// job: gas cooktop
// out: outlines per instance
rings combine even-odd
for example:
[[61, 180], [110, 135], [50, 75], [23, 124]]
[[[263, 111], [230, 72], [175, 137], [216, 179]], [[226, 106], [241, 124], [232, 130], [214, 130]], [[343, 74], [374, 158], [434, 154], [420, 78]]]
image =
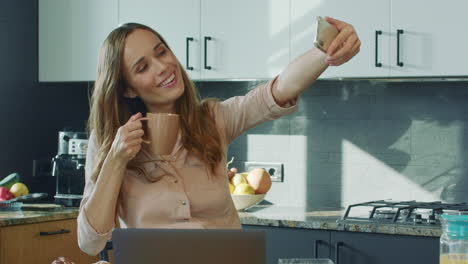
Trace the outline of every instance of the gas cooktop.
[[468, 213], [468, 205], [465, 203], [444, 203], [440, 201], [430, 202], [404, 201], [382, 200], [376, 200], [378, 201], [373, 201], [349, 205], [342, 219], [338, 220], [339, 223], [353, 223], [351, 222], [368, 223], [396, 224], [427, 225], [440, 225], [440, 217], [442, 213]]

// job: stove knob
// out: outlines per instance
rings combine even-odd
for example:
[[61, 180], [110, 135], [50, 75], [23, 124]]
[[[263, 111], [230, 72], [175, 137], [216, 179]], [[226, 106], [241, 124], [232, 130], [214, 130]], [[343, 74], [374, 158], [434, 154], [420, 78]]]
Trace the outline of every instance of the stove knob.
[[436, 224], [436, 219], [434, 215], [429, 215], [428, 219], [428, 223], [431, 224]]
[[421, 214], [416, 214], [414, 219], [414, 223], [417, 224], [422, 224], [422, 218]]

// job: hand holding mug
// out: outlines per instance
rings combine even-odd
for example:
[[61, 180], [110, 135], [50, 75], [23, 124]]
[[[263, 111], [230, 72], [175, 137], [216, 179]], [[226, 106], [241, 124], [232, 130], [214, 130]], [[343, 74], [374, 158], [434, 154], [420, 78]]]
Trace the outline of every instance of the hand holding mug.
[[127, 162], [134, 158], [141, 149], [141, 144], [143, 141], [144, 130], [142, 128], [142, 124], [139, 120], [141, 117], [141, 113], [138, 113], [132, 116], [131, 116], [127, 123], [119, 128], [112, 144], [111, 151], [116, 158], [124, 162]]

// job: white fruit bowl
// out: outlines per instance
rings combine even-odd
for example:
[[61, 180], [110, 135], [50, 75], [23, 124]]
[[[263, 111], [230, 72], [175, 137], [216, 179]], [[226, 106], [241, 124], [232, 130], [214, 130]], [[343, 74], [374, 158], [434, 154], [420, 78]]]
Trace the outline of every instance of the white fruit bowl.
[[263, 200], [266, 194], [259, 194], [247, 195], [231, 194], [236, 210], [242, 210], [248, 208], [257, 204]]

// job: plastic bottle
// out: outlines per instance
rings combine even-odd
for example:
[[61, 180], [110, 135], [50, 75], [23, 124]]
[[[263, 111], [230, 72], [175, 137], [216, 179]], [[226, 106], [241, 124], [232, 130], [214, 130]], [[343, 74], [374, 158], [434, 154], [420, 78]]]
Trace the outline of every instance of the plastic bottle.
[[446, 213], [442, 214], [442, 234], [440, 240], [440, 264], [468, 264], [468, 212], [464, 212], [460, 213]]

